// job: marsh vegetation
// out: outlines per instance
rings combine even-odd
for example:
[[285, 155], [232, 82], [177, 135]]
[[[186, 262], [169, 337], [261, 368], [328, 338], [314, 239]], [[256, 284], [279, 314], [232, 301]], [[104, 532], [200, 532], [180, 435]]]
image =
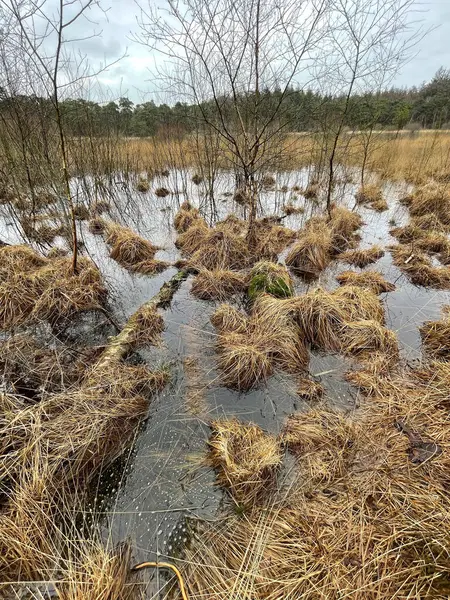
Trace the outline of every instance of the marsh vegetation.
[[[124, 136], [132, 118], [125, 101], [108, 122], [89, 104], [79, 134], [67, 108], [96, 75], [83, 62], [75, 72], [69, 28], [95, 5], [61, 1], [57, 19], [31, 4], [6, 3], [1, 13], [5, 30], [0, 51], [3, 66], [0, 111], [0, 461], [0, 597], [115, 599], [169, 598], [254, 600], [288, 598], [445, 598], [450, 591], [449, 487], [450, 293], [450, 134], [441, 130], [407, 133], [379, 129], [380, 113], [368, 111], [358, 131], [347, 129], [366, 88], [376, 97], [415, 44], [415, 34], [408, 38], [410, 2], [293, 2], [187, 2], [183, 13], [170, 1], [167, 20], [152, 11], [140, 13], [140, 42], [171, 57], [176, 67], [160, 76], [166, 87], [184, 94], [185, 104], [172, 106], [166, 132], [140, 139]], [[310, 130], [301, 132], [292, 124], [293, 105], [305, 110], [292, 88], [313, 63], [325, 69], [314, 76], [332, 86], [326, 110], [309, 113]], [[173, 128], [175, 112], [189, 114], [188, 129]], [[39, 22], [50, 28], [44, 53]], [[153, 567], [131, 568], [148, 560]], [[178, 68], [189, 64], [188, 76]]]

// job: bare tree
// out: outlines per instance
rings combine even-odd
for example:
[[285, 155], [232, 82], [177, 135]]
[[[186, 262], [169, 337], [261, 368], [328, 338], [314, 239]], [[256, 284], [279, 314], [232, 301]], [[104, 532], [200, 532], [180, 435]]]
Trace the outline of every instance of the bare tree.
[[[310, 67], [320, 49], [320, 43], [327, 25], [326, 16], [330, 0], [192, 0], [168, 0], [166, 8], [141, 7], [139, 40], [153, 50], [157, 50], [163, 58], [165, 66], [158, 69], [157, 76], [173, 98], [178, 97], [196, 106], [199, 119], [220, 137], [224, 155], [228, 157], [231, 166], [240, 174], [249, 205], [249, 239], [251, 244], [257, 214], [260, 174], [272, 164], [282, 150], [282, 137], [290, 127], [285, 103], [294, 84], [308, 85]], [[275, 90], [279, 92], [275, 96], [266, 92]]]
[[8, 23], [8, 37], [3, 46], [3, 55], [9, 54], [27, 64], [29, 71], [26, 76], [43, 97], [51, 103], [58, 141], [59, 152], [62, 168], [62, 180], [68, 209], [72, 235], [73, 261], [72, 265], [73, 273], [77, 272], [78, 243], [75, 204], [71, 189], [71, 177], [69, 165], [69, 153], [61, 108], [61, 101], [70, 91], [82, 89], [84, 83], [104, 70], [106, 66], [102, 65], [96, 73], [92, 72], [86, 57], [75, 51], [74, 44], [99, 34], [94, 32], [80, 37], [71, 36], [70, 31], [79, 20], [89, 25], [86, 30], [92, 32], [92, 23], [87, 15], [95, 8], [101, 10], [100, 0], [58, 0], [57, 5], [47, 0], [0, 0], [3, 22]]
[[338, 96], [342, 100], [334, 118], [328, 123], [330, 139], [328, 161], [328, 179], [326, 195], [327, 209], [330, 210], [334, 181], [336, 156], [338, 147], [348, 116], [352, 94], [375, 89], [379, 90], [390, 82], [403, 63], [410, 58], [410, 51], [423, 33], [419, 30], [411, 30], [410, 16], [415, 0], [333, 0], [328, 38], [323, 42], [328, 48], [325, 65], [327, 74], [325, 86], [332, 97]]

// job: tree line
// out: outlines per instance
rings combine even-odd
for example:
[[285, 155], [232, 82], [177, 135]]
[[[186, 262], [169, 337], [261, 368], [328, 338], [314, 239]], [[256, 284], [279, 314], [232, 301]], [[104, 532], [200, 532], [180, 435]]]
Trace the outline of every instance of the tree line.
[[[203, 103], [202, 111], [198, 106], [179, 102], [171, 106], [167, 104], [156, 104], [152, 101], [135, 104], [125, 96], [116, 101], [100, 103], [82, 99], [67, 99], [61, 101], [61, 114], [66, 132], [70, 135], [80, 136], [112, 134], [136, 137], [169, 136], [181, 136], [191, 133], [203, 118], [205, 112], [214, 112], [214, 103]], [[378, 93], [353, 94], [350, 99], [344, 125], [353, 130], [373, 128], [401, 130], [408, 126], [437, 129], [450, 127], [450, 69], [441, 68], [429, 83], [407, 89], [394, 88]], [[346, 98], [328, 96], [309, 90], [290, 89], [283, 98], [284, 118], [289, 130], [295, 132], [314, 131], [334, 113], [339, 114]], [[29, 111], [30, 115], [40, 114], [45, 118], [46, 113], [50, 114], [50, 100], [34, 96], [9, 96], [0, 89], [0, 111], [4, 117], [19, 105], [22, 114]], [[278, 102], [281, 94], [280, 89], [262, 90], [259, 101], [263, 111]], [[223, 106], [227, 104], [227, 98], [222, 98]]]

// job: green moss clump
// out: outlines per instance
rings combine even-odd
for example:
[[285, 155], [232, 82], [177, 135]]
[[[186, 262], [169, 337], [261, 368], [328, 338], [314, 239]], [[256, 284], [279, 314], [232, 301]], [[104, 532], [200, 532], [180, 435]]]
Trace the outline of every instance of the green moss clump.
[[277, 298], [287, 298], [293, 296], [293, 289], [291, 280], [288, 272], [283, 266], [268, 262], [260, 262], [253, 268], [248, 289], [248, 295], [251, 300], [255, 300], [258, 295], [262, 293], [267, 293]]

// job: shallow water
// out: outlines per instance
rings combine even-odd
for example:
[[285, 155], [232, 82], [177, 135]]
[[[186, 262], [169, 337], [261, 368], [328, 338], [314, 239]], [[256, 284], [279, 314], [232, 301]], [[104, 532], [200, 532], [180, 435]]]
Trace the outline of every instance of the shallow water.
[[[215, 307], [215, 303], [197, 300], [190, 294], [191, 278], [184, 282], [164, 316], [166, 327], [163, 346], [140, 354], [150, 365], [169, 364], [172, 378], [164, 392], [152, 402], [147, 420], [136, 436], [136, 441], [130, 452], [105, 474], [92, 508], [103, 517], [105, 529], [114, 541], [131, 536], [136, 548], [136, 560], [154, 559], [156, 554], [170, 557], [175, 551], [177, 541], [184, 541], [184, 517], [214, 518], [223, 495], [214, 487], [213, 473], [201, 464], [209, 431], [207, 423], [213, 418], [235, 415], [243, 421], [252, 421], [275, 433], [279, 431], [287, 415], [296, 410], [307, 410], [308, 405], [295, 394], [295, 381], [284, 373], [273, 376], [265, 388], [243, 394], [221, 387], [215, 370], [214, 329], [208, 320]], [[115, 191], [112, 217], [162, 247], [156, 257], [173, 262], [179, 257], [172, 222], [180, 203], [187, 198], [195, 204], [201, 205], [203, 188], [190, 182], [191, 174], [175, 171], [167, 178], [157, 178], [152, 185], [152, 189], [163, 186], [180, 193], [159, 199], [151, 191], [143, 194], [119, 186]], [[441, 306], [450, 302], [449, 292], [420, 288], [411, 284], [393, 264], [388, 250], [383, 258], [367, 268], [381, 271], [387, 280], [396, 284], [396, 291], [382, 295], [385, 307], [387, 326], [395, 331], [399, 339], [402, 358], [406, 361], [417, 359], [421, 354], [418, 328], [424, 321], [439, 318]], [[87, 252], [100, 268], [110, 290], [110, 305], [115, 316], [122, 324], [142, 304], [151, 298], [176, 271], [173, 267], [154, 277], [132, 275], [110, 258], [103, 238], [89, 233], [85, 223], [80, 230]], [[346, 411], [354, 410], [359, 404], [358, 392], [343, 379], [343, 374], [354, 365], [353, 360], [334, 355], [311, 354], [310, 373], [325, 386], [329, 406]], [[408, 221], [407, 211], [396, 201], [408, 191], [405, 185], [387, 184], [383, 190], [390, 206], [389, 211], [380, 214], [368, 209], [358, 209], [365, 223], [361, 230], [361, 249], [377, 243], [385, 247], [396, 242], [389, 234], [393, 219], [398, 226]], [[281, 186], [306, 185], [309, 172], [305, 170], [299, 173], [278, 173], [276, 189], [262, 195], [261, 203], [264, 214], [280, 214], [282, 205], [294, 194], [280, 191]], [[232, 212], [242, 217], [242, 209], [224, 194], [234, 191], [234, 176], [223, 171], [217, 178], [216, 216], [207, 215], [212, 222]], [[335, 260], [311, 285], [297, 278], [294, 283], [298, 294], [312, 286], [337, 287], [336, 274], [347, 269], [360, 270]], [[317, 208], [316, 203], [306, 202], [300, 197], [293, 202], [306, 208], [304, 215], [293, 215], [283, 220], [286, 226], [298, 230]], [[21, 241], [5, 208], [0, 206], [0, 239], [13, 243]], [[338, 201], [352, 208], [357, 185], [348, 184], [337, 188]], [[194, 358], [194, 363], [183, 365], [187, 357]]]

